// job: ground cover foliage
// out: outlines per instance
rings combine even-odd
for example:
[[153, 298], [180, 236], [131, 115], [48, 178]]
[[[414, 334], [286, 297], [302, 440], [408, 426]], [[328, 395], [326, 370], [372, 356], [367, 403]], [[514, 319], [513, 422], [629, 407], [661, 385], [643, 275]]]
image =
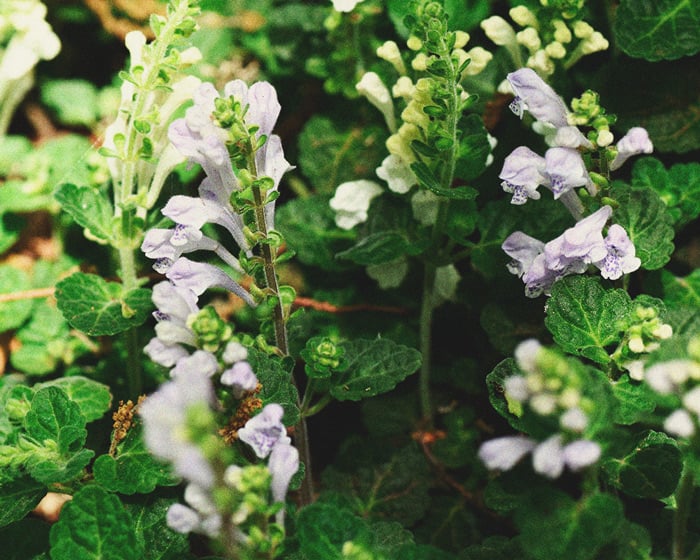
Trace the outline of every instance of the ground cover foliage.
[[0, 535], [2, 558], [22, 560], [143, 559], [435, 560], [528, 559], [691, 560], [700, 558], [700, 435], [700, 283], [697, 220], [700, 214], [699, 3], [695, 0], [181, 0], [134, 2], [123, 0], [5, 0], [0, 5]]

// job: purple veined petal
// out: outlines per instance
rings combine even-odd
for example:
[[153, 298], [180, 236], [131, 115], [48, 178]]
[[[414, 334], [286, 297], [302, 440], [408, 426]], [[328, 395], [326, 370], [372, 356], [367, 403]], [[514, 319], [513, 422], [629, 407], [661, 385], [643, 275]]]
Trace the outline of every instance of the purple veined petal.
[[522, 118], [523, 111], [527, 109], [536, 119], [558, 127], [568, 126], [566, 106], [561, 98], [554, 90], [539, 77], [535, 71], [529, 68], [523, 68], [508, 74], [507, 78], [516, 96], [511, 106], [512, 111]]
[[257, 305], [250, 294], [222, 270], [211, 264], [193, 261], [181, 256], [172, 266], [165, 276], [177, 286], [192, 290], [195, 294], [200, 295], [210, 288], [219, 287], [230, 291], [242, 299], [253, 308]]
[[144, 352], [152, 361], [165, 367], [171, 367], [175, 365], [179, 359], [189, 355], [188, 351], [179, 344], [166, 344], [156, 336], [149, 341], [144, 348]]
[[536, 188], [545, 181], [543, 174], [546, 160], [525, 146], [521, 146], [515, 149], [505, 160], [499, 178], [503, 180], [501, 184], [505, 191], [514, 194], [510, 203], [518, 205], [524, 204], [529, 198], [537, 200], [541, 197]]
[[272, 403], [265, 406], [261, 412], [246, 422], [245, 426], [237, 432], [240, 440], [252, 447], [258, 458], [266, 458], [270, 453], [275, 445], [282, 444], [289, 444], [291, 440], [286, 434], [286, 428], [281, 420], [285, 410], [278, 404]]
[[157, 309], [168, 318], [166, 320], [176, 320], [185, 324], [189, 315], [199, 312], [197, 304], [198, 299], [197, 294], [186, 288], [179, 287], [168, 281], [162, 281], [155, 285], [152, 292], [152, 300]]
[[591, 215], [581, 220], [573, 227], [566, 230], [563, 234], [546, 244], [544, 250], [547, 268], [556, 271], [560, 271], [570, 267], [576, 261], [580, 261], [584, 265], [598, 261], [606, 257], [607, 251], [602, 233], [602, 229], [612, 213], [612, 207], [604, 206]]
[[617, 224], [612, 224], [608, 230], [608, 233], [604, 241], [607, 251], [606, 256], [601, 260], [594, 263], [601, 271], [601, 276], [608, 279], [615, 280], [619, 278], [624, 274], [628, 274], [638, 269], [641, 265], [641, 260], [635, 256], [636, 250], [634, 245], [629, 238], [624, 228]]
[[208, 377], [212, 377], [217, 372], [219, 367], [217, 359], [212, 353], [201, 350], [197, 350], [192, 354], [178, 360], [175, 366], [170, 372], [171, 377], [175, 378], [183, 376], [188, 376], [193, 370]]
[[503, 243], [501, 247], [504, 252], [514, 260], [507, 265], [509, 272], [520, 277], [529, 270], [535, 258], [543, 252], [545, 245], [543, 242], [520, 231], [516, 231], [509, 235]]
[[478, 452], [478, 456], [488, 469], [506, 471], [514, 467], [518, 461], [535, 447], [535, 442], [527, 437], [521, 436], [507, 436], [487, 441], [483, 443]]
[[563, 449], [563, 455], [565, 464], [573, 471], [578, 471], [597, 462], [601, 455], [601, 449], [598, 443], [588, 440], [578, 440], [566, 445]]
[[610, 170], [615, 170], [622, 166], [627, 159], [635, 155], [644, 154], [648, 154], [653, 152], [653, 145], [645, 128], [640, 127], [633, 127], [628, 131], [626, 135], [617, 142], [616, 147], [618, 152], [614, 159], [609, 166]]
[[258, 380], [249, 362], [243, 360], [235, 363], [228, 369], [223, 372], [220, 378], [221, 383], [232, 388], [233, 396], [238, 399], [242, 398], [245, 394], [256, 389], [258, 384]]
[[547, 150], [545, 154], [545, 169], [544, 174], [548, 181], [547, 185], [553, 193], [556, 200], [563, 194], [575, 188], [586, 185], [590, 180], [585, 164], [579, 152], [573, 148], [555, 147]]
[[[272, 450], [269, 457], [268, 464], [268, 468], [271, 474], [271, 492], [274, 503], [284, 502], [291, 479], [298, 470], [300, 465], [298, 449], [287, 443], [278, 443]], [[284, 509], [276, 514], [276, 522], [282, 526], [284, 523]]]
[[563, 471], [565, 465], [564, 452], [562, 445], [562, 436], [558, 433], [541, 443], [533, 450], [533, 467], [535, 471], [548, 477], [553, 479], [559, 477]]
[[543, 252], [537, 256], [523, 276], [522, 279], [525, 284], [525, 295], [529, 298], [535, 298], [543, 293], [548, 294], [553, 283], [560, 277], [557, 272], [550, 269], [546, 266], [546, 258]]

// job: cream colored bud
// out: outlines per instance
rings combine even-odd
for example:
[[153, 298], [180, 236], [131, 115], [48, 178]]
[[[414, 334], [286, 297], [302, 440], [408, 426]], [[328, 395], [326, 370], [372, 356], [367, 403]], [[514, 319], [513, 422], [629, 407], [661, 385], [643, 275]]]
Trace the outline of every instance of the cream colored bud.
[[391, 63], [399, 74], [406, 74], [406, 69], [404, 64], [397, 44], [393, 41], [386, 41], [384, 44], [377, 48], [376, 52], [377, 56]]
[[430, 122], [430, 119], [426, 113], [422, 111], [423, 106], [412, 100], [402, 112], [401, 115], [402, 120], [406, 123], [411, 123], [423, 129], [427, 129]]
[[573, 31], [575, 36], [580, 39], [584, 39], [590, 37], [594, 33], [594, 29], [585, 21], [580, 20], [573, 23]]
[[455, 33], [455, 41], [454, 48], [462, 48], [469, 42], [470, 38], [469, 34], [458, 29]]
[[465, 70], [464, 75], [473, 76], [481, 73], [492, 59], [493, 57], [492, 53], [481, 47], [479, 46], [473, 48], [467, 53], [471, 61]]
[[599, 147], [605, 147], [610, 145], [614, 140], [614, 135], [608, 130], [604, 129], [599, 131], [597, 137], [596, 142]]
[[537, 394], [530, 399], [529, 404], [534, 411], [540, 415], [545, 416], [553, 413], [556, 409], [556, 400], [554, 396], [549, 394]]
[[628, 346], [631, 351], [636, 353], [640, 353], [644, 352], [645, 348], [644, 342], [640, 336], [634, 336], [636, 337], [631, 337], [628, 343]]
[[489, 39], [497, 45], [502, 46], [511, 45], [516, 42], [516, 37], [514, 29], [506, 20], [499, 16], [492, 16], [482, 21], [480, 25]]
[[466, 51], [462, 50], [464, 49], [458, 48], [460, 49], [454, 49], [452, 52], [452, 56], [457, 58], [457, 62], [456, 67], [459, 68], [466, 60], [470, 58]]
[[534, 27], [528, 27], [521, 31], [516, 34], [516, 38], [519, 43], [524, 46], [532, 53], [540, 49], [541, 45], [541, 40], [537, 31]]
[[202, 60], [202, 54], [200, 50], [196, 47], [190, 47], [180, 52], [180, 63], [187, 65], [191, 65], [196, 63]]
[[527, 66], [535, 70], [539, 75], [548, 76], [554, 72], [555, 68], [554, 64], [544, 49], [540, 49], [527, 59]]
[[421, 49], [423, 43], [422, 42], [419, 38], [415, 36], [411, 36], [407, 41], [407, 45], [410, 50], [417, 51]]
[[563, 20], [553, 20], [552, 23], [555, 29], [554, 34], [554, 39], [561, 43], [569, 43], [572, 39], [572, 35], [570, 30]]
[[408, 98], [412, 97], [415, 91], [415, 87], [411, 79], [406, 76], [401, 76], [397, 81], [392, 88], [392, 93], [393, 97], [397, 98], [399, 97]]
[[670, 338], [673, 334], [673, 329], [671, 325], [667, 324], [660, 324], [652, 333], [656, 338], [664, 340]]
[[563, 59], [566, 55], [566, 50], [564, 46], [559, 41], [554, 41], [546, 46], [545, 49], [546, 54], [551, 58], [556, 59]]
[[538, 27], [538, 22], [536, 16], [525, 6], [520, 5], [512, 8], [509, 12], [509, 15], [514, 22], [523, 27], [530, 26], [534, 27]]
[[583, 40], [580, 47], [582, 52], [585, 54], [590, 54], [601, 51], [605, 50], [609, 47], [609, 43], [601, 33], [596, 31], [586, 39]]
[[412, 68], [417, 71], [425, 71], [427, 68], [428, 56], [424, 53], [418, 53], [414, 58], [411, 63]]

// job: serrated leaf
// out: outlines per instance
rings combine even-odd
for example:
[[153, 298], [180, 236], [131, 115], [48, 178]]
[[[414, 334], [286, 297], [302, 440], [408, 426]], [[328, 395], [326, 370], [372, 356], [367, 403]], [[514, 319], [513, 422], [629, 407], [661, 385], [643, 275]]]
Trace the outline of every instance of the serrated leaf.
[[617, 530], [624, 520], [622, 506], [619, 500], [610, 494], [597, 493], [588, 496], [577, 502], [562, 492], [553, 490], [534, 493], [527, 505], [516, 512], [515, 521], [521, 532], [519, 539], [523, 549], [527, 551], [529, 559], [548, 560], [555, 558], [571, 560], [589, 560], [597, 557], [597, 552], [614, 538]]
[[455, 172], [455, 177], [463, 181], [469, 181], [476, 178], [483, 172], [486, 167], [487, 158], [491, 151], [490, 145], [488, 141], [488, 135], [480, 115], [472, 113], [460, 119], [459, 128], [462, 134], [458, 151]]
[[408, 376], [417, 371], [421, 364], [421, 354], [416, 349], [398, 344], [389, 339], [347, 341], [340, 344], [344, 349], [347, 367], [331, 379], [331, 395], [339, 400], [359, 400], [389, 391]]
[[397, 231], [380, 231], [382, 232], [373, 233], [362, 239], [357, 244], [350, 248], [337, 254], [337, 258], [351, 261], [361, 265], [369, 265], [386, 263], [393, 261], [402, 256], [408, 254], [416, 254], [416, 247], [407, 239], [405, 235]]
[[144, 550], [145, 554], [142, 560], [188, 560], [192, 557], [188, 554], [189, 548], [188, 535], [175, 532], [166, 525], [166, 514], [172, 502], [165, 499], [149, 499], [145, 503], [129, 504], [126, 507], [134, 522], [134, 528], [140, 549]]
[[449, 199], [462, 200], [472, 200], [478, 195], [478, 191], [473, 188], [465, 186], [461, 186], [449, 188], [442, 186], [437, 178], [427, 165], [422, 162], [413, 162], [410, 166], [421, 186], [429, 190], [435, 194]]
[[647, 157], [636, 161], [632, 170], [631, 183], [633, 187], [644, 187], [655, 191], [667, 207], [669, 213], [674, 220], [677, 228], [681, 227], [696, 218], [700, 215], [700, 163], [678, 163], [667, 169], [658, 159]]
[[112, 395], [108, 386], [88, 378], [80, 376], [69, 376], [34, 385], [34, 388], [38, 390], [46, 387], [59, 387], [73, 403], [77, 404], [86, 421], [90, 422], [100, 418], [111, 408]]
[[616, 16], [614, 31], [618, 45], [628, 55], [652, 61], [671, 60], [695, 54], [700, 51], [700, 38], [697, 31], [700, 26], [700, 6], [693, 0], [621, 0]]
[[50, 532], [51, 556], [52, 560], [73, 560], [80, 559], [115, 560], [140, 558], [144, 552], [136, 538], [133, 521], [116, 496], [108, 493], [97, 485], [91, 485], [83, 488], [74, 495], [73, 499], [64, 505], [58, 522], [53, 525]]
[[97, 482], [110, 491], [128, 495], [136, 493], [150, 493], [158, 486], [171, 486], [177, 484], [179, 480], [165, 464], [156, 460], [147, 450], [143, 441], [141, 423], [130, 429], [124, 440], [117, 445], [115, 456], [105, 454], [96, 458], [93, 467], [93, 473]]
[[31, 407], [24, 419], [24, 426], [29, 436], [39, 442], [47, 440], [55, 441], [58, 445], [58, 451], [63, 452], [67, 451], [76, 444], [83, 445], [87, 433], [85, 429], [85, 418], [82, 414], [78, 405], [70, 400], [64, 391], [57, 387], [45, 387], [36, 392], [31, 402]]
[[611, 383], [613, 395], [616, 401], [616, 406], [614, 410], [614, 415], [615, 422], [625, 425], [631, 425], [641, 420], [655, 409], [656, 405], [653, 394], [647, 384], [632, 381], [627, 375], [621, 377], [618, 381]]
[[46, 486], [28, 477], [22, 478], [0, 484], [0, 528], [23, 518], [36, 507], [46, 493]]
[[308, 558], [338, 559], [342, 558], [341, 550], [344, 543], [348, 541], [365, 544], [371, 542], [371, 535], [369, 527], [366, 522], [349, 511], [334, 506], [321, 503], [314, 503], [302, 509], [297, 518], [297, 527], [301, 550]]
[[608, 474], [611, 482], [622, 491], [631, 496], [641, 498], [660, 499], [670, 495], [676, 489], [683, 467], [683, 458], [676, 441], [665, 434], [649, 430], [630, 453], [619, 459], [611, 459], [602, 466]]
[[648, 270], [654, 270], [662, 267], [667, 263], [674, 249], [673, 240], [674, 235], [673, 220], [657, 193], [649, 189], [632, 189], [616, 186], [612, 191], [612, 195], [619, 204], [614, 213], [614, 221], [625, 228], [636, 249], [636, 256], [640, 258], [642, 267]]
[[262, 387], [258, 397], [262, 400], [263, 404], [274, 403], [280, 404], [284, 410], [283, 423], [288, 426], [294, 425], [299, 421], [300, 413], [298, 406], [298, 393], [292, 382], [290, 369], [286, 369], [283, 361], [278, 358], [270, 356], [261, 351], [254, 349], [248, 349], [248, 360]]
[[72, 326], [92, 336], [113, 335], [139, 325], [145, 321], [153, 307], [150, 290], [139, 288], [124, 292], [120, 284], [107, 281], [97, 275], [78, 272], [56, 284], [56, 296], [58, 307]]
[[631, 300], [625, 290], [617, 289], [606, 290], [601, 285], [599, 279], [585, 276], [570, 276], [557, 281], [552, 287], [550, 299], [548, 303], [545, 324], [555, 340], [564, 351], [572, 354], [586, 357], [600, 364], [607, 364], [610, 360], [606, 347], [620, 341], [618, 323], [627, 316], [631, 309]]
[[[9, 301], [0, 303], [0, 332], [15, 329], [22, 325], [31, 313], [34, 301], [25, 298], [13, 301]], [[31, 285], [27, 274], [21, 270], [8, 265], [0, 265], [0, 294], [7, 294], [24, 290], [29, 289]]]
[[78, 186], [68, 183], [61, 184], [54, 194], [56, 199], [78, 224], [87, 229], [94, 238], [100, 242], [107, 243], [112, 240], [112, 226], [113, 212], [111, 204], [104, 193], [93, 188], [84, 186]]

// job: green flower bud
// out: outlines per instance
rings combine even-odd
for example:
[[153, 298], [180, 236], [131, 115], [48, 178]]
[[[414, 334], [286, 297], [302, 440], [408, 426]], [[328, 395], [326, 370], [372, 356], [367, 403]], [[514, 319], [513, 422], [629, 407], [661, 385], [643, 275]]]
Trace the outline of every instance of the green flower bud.
[[188, 320], [187, 325], [194, 333], [196, 337], [198, 347], [209, 352], [215, 352], [220, 348], [232, 337], [233, 329], [229, 324], [219, 317], [213, 307], [207, 306], [195, 315], [191, 316]]

